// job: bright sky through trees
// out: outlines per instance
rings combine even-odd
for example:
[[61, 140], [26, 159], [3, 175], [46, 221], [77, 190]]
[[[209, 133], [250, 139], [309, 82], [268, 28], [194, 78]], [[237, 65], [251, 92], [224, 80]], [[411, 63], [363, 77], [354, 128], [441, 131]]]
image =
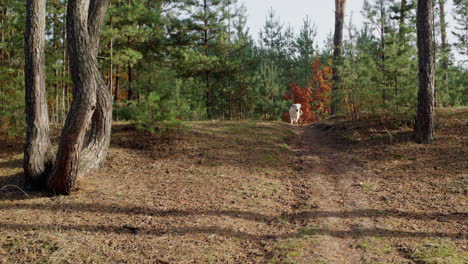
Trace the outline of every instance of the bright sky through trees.
[[[248, 16], [248, 25], [254, 38], [258, 40], [258, 33], [264, 24], [269, 9], [272, 8], [281, 21], [285, 26], [290, 25], [294, 28], [296, 32], [301, 28], [304, 19], [307, 15], [317, 27], [317, 35], [318, 43], [321, 47], [328, 34], [332, 32], [334, 25], [334, 0], [241, 0], [247, 8]], [[359, 27], [362, 23], [363, 19], [361, 13], [364, 0], [347, 0], [345, 23], [348, 24], [352, 13], [353, 23]], [[446, 2], [446, 13], [448, 25], [449, 39], [450, 43], [454, 41], [453, 35], [450, 33], [453, 27], [454, 23], [452, 16], [453, 5], [451, 0]], [[460, 60], [459, 56], [457, 53], [457, 60]]]

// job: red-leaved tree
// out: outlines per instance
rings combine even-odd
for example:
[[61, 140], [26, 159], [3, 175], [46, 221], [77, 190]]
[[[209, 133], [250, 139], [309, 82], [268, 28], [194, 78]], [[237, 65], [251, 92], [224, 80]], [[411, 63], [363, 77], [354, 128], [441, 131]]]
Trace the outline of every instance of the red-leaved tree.
[[[331, 112], [330, 103], [331, 105], [332, 75], [332, 67], [328, 65], [323, 65], [320, 58], [313, 59], [312, 66], [313, 74], [308, 86], [308, 87], [303, 88], [294, 83], [291, 84], [290, 93], [284, 98], [288, 100], [292, 100], [294, 104], [301, 104], [301, 109], [303, 112], [299, 121], [301, 123], [311, 123], [320, 120]], [[283, 113], [283, 120], [288, 123], [290, 120], [289, 112]]]
[[312, 64], [313, 72], [312, 79], [310, 85], [313, 89], [314, 92], [312, 96], [313, 108], [314, 112], [320, 116], [319, 120], [320, 119], [327, 115], [331, 113], [331, 99], [332, 83], [333, 71], [331, 66], [331, 59], [327, 65], [322, 64], [321, 58], [315, 58]]

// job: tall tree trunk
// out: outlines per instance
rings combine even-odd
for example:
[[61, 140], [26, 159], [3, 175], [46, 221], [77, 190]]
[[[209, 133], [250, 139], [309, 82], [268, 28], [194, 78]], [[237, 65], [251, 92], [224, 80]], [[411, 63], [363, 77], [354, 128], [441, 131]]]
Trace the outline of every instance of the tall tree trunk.
[[[210, 74], [211, 74], [210, 70], [206, 70], [205, 72], [206, 86], [206, 101], [207, 119], [211, 119], [213, 114], [212, 107], [212, 89], [210, 79]], [[208, 48], [209, 50], [209, 46], [208, 31], [208, 17], [207, 19], [208, 5], [207, 0], [203, 0], [204, 20], [203, 41], [205, 57], [209, 55]]]
[[88, 19], [88, 28], [90, 36], [90, 49], [92, 52], [93, 60], [95, 61], [93, 74], [96, 81], [96, 88], [97, 100], [96, 109], [93, 114], [90, 134], [82, 154], [78, 176], [86, 175], [92, 171], [101, 167], [106, 157], [110, 141], [112, 118], [112, 92], [108, 88], [102, 75], [99, 70], [97, 61], [100, 39], [100, 35], [105, 16], [110, 0], [106, 0], [108, 4], [101, 4], [102, 0], [92, 0], [90, 4], [90, 15]]
[[128, 69], [127, 67], [128, 73], [128, 89], [127, 100], [129, 100], [129, 101], [134, 99], [133, 89], [132, 85], [133, 79], [133, 71], [131, 65], [128, 65]]
[[[99, 37], [105, 13], [110, 0], [69, 0], [67, 12], [67, 38], [71, 72], [73, 83], [73, 101], [62, 132], [56, 162], [51, 176], [48, 183], [49, 190], [58, 194], [69, 194], [78, 176], [87, 173], [103, 160], [102, 155], [106, 153], [110, 136], [111, 104], [111, 96], [99, 71], [97, 60], [97, 53], [99, 45]], [[83, 149], [86, 130], [91, 122], [91, 132], [84, 151]], [[91, 160], [94, 156], [99, 161]]]
[[67, 105], [68, 99], [67, 95], [68, 83], [66, 72], [67, 74], [67, 57], [66, 36], [66, 17], [63, 22], [62, 35], [62, 39], [63, 43], [62, 46], [62, 58], [63, 60], [61, 78], [63, 79], [61, 80], [62, 86], [62, 101], [61, 118], [60, 122], [63, 127], [65, 120], [65, 114], [67, 111]]
[[119, 74], [120, 68], [121, 67], [117, 66], [116, 75], [115, 85], [114, 102], [117, 103], [119, 99]]
[[386, 62], [385, 49], [385, 26], [386, 28], [385, 21], [386, 11], [385, 9], [384, 2], [380, 1], [380, 29], [381, 37], [380, 41], [381, 57], [383, 78], [382, 93], [382, 101], [384, 106], [387, 98], [386, 93], [386, 89], [387, 87], [385, 75], [386, 75], [386, 67], [385, 60]]
[[[112, 94], [113, 84], [113, 36], [111, 36], [110, 43], [110, 63], [109, 80], [109, 89], [111, 92]], [[110, 15], [110, 23], [111, 31], [113, 26], [112, 21], [112, 15]]]
[[[54, 112], [54, 126], [57, 127], [57, 126], [60, 122], [60, 109], [59, 88], [60, 81], [59, 80], [60, 76], [59, 72], [59, 68], [54, 68], [54, 86], [55, 100], [54, 105], [55, 103]], [[54, 12], [53, 17], [53, 36], [54, 56], [54, 60], [58, 60], [59, 58], [59, 47], [58, 38], [59, 40], [58, 16], [57, 12]], [[58, 5], [57, 0], [54, 0], [54, 7], [58, 9]]]
[[335, 0], [335, 21], [334, 44], [334, 50], [333, 54], [334, 58], [333, 69], [333, 90], [332, 94], [331, 115], [336, 114], [339, 110], [341, 102], [340, 101], [340, 92], [342, 83], [341, 74], [342, 59], [343, 39], [343, 33], [344, 17], [346, 4], [346, 0]]
[[[5, 39], [5, 15], [6, 11], [4, 6], [0, 6], [0, 39], [1, 43], [4, 43]], [[5, 58], [5, 49], [0, 49], [0, 67], [6, 65]], [[0, 82], [0, 99], [3, 99], [4, 97], [5, 90], [3, 82]], [[5, 102], [4, 100], [0, 100], [0, 111], [3, 112], [4, 110]], [[0, 119], [2, 123], [2, 124], [6, 124], [6, 117], [4, 114]], [[3, 128], [3, 125], [0, 125], [0, 128]]]
[[416, 142], [426, 144], [432, 143], [434, 136], [434, 82], [435, 80], [434, 75], [435, 73], [433, 55], [434, 46], [433, 41], [433, 26], [432, 22], [433, 18], [433, 0], [428, 0], [426, 1], [418, 1], [417, 6], [417, 41], [418, 51], [419, 79], [418, 100], [417, 115], [414, 129], [415, 133]]
[[25, 174], [25, 184], [29, 187], [42, 187], [49, 172], [52, 167], [54, 157], [49, 135], [49, 120], [47, 106], [45, 80], [45, 66], [44, 39], [46, 11], [46, 0], [27, 0], [27, 6], [25, 40], [25, 90], [26, 112], [26, 135], [23, 166]]
[[[441, 43], [441, 54], [442, 52], [441, 67], [443, 72], [443, 76], [442, 76], [445, 95], [445, 97], [447, 97], [449, 92], [448, 77], [448, 63], [449, 49], [447, 41], [447, 37], [446, 28], [447, 25], [445, 19], [445, 0], [439, 0], [440, 17], [440, 21]], [[449, 106], [447, 100], [443, 100], [445, 106]]]
[[[133, 72], [132, 67], [129, 63], [128, 68], [128, 89], [127, 100], [133, 100], [134, 98], [134, 93], [132, 85], [133, 79]], [[127, 44], [128, 48], [131, 48], [131, 40], [130, 35], [127, 40]], [[128, 0], [127, 3], [128, 7], [129, 6], [132, 4], [132, 0]]]
[[[432, 56], [434, 67], [436, 67], [436, 55], [437, 51], [436, 36], [435, 27], [436, 29], [435, 16], [433, 13], [432, 18], [432, 34], [433, 48], [432, 53], [433, 51], [433, 56]], [[437, 80], [434, 76], [434, 107], [438, 107], [439, 102], [438, 95], [439, 97], [438, 89], [439, 89]], [[435, 0], [433, 0], [433, 4], [432, 9], [434, 13], [435, 7]]]
[[406, 25], [406, 17], [407, 1], [405, 0], [401, 0], [400, 8], [400, 12], [399, 31], [399, 41], [402, 43], [406, 43], [406, 36], [405, 38], [406, 33], [405, 31]]

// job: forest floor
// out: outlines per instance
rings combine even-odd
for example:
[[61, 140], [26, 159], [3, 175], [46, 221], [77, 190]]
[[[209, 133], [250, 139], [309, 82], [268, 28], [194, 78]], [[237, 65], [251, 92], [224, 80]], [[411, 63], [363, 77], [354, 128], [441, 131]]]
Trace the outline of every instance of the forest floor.
[[115, 123], [108, 160], [103, 169], [78, 181], [78, 188], [69, 196], [49, 196], [43, 193], [24, 192], [11, 185], [22, 186], [22, 142], [0, 136], [0, 263], [307, 263], [467, 263], [468, 179], [467, 162], [468, 108], [438, 110], [436, 140], [433, 145], [417, 145], [410, 140], [410, 129], [397, 117], [363, 117], [358, 121], [336, 118], [305, 126], [293, 126], [278, 122], [235, 121], [229, 122], [211, 121], [186, 123], [180, 131], [158, 135], [149, 135], [135, 130], [130, 124]]

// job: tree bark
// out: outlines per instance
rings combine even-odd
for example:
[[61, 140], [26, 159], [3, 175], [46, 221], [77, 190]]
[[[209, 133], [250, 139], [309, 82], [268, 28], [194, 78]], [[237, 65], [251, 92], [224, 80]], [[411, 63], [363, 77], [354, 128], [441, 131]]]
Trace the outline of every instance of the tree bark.
[[339, 92], [342, 84], [341, 73], [342, 58], [343, 38], [344, 14], [345, 14], [346, 0], [335, 0], [335, 21], [334, 44], [334, 50], [333, 54], [334, 58], [333, 69], [333, 88], [332, 95], [331, 114], [333, 115], [339, 112], [340, 101], [339, 96]]
[[23, 166], [25, 174], [25, 184], [29, 187], [42, 187], [49, 172], [52, 167], [54, 156], [49, 135], [49, 120], [47, 106], [45, 83], [45, 60], [44, 45], [46, 9], [46, 0], [27, 0], [27, 6], [25, 40], [25, 90], [26, 112], [26, 135]]
[[417, 39], [418, 53], [419, 81], [418, 98], [417, 115], [414, 129], [416, 142], [418, 143], [427, 144], [432, 143], [434, 136], [434, 84], [435, 80], [434, 75], [435, 70], [434, 66], [433, 53], [434, 48], [432, 31], [433, 33], [433, 26], [432, 22], [433, 18], [433, 0], [428, 0], [426, 1], [418, 1], [417, 8]]
[[106, 157], [110, 141], [112, 118], [112, 92], [107, 86], [103, 77], [98, 68], [97, 58], [99, 47], [101, 30], [103, 25], [106, 11], [110, 3], [110, 0], [91, 0], [90, 5], [90, 15], [88, 21], [88, 28], [90, 35], [90, 42], [93, 59], [95, 63], [93, 72], [96, 83], [97, 105], [92, 118], [90, 134], [80, 160], [80, 168], [78, 176], [86, 175], [92, 171], [101, 167]]
[[[89, 172], [103, 159], [102, 155], [106, 153], [110, 136], [110, 122], [107, 118], [111, 115], [111, 96], [99, 71], [97, 61], [97, 53], [99, 45], [99, 37], [105, 13], [110, 0], [69, 0], [67, 12], [67, 37], [70, 66], [73, 84], [73, 101], [62, 132], [56, 162], [51, 176], [48, 182], [49, 191], [58, 194], [66, 194], [70, 193], [78, 176]], [[91, 132], [85, 148], [82, 152], [86, 131], [92, 121]], [[99, 161], [90, 161], [93, 157], [97, 157]]]

